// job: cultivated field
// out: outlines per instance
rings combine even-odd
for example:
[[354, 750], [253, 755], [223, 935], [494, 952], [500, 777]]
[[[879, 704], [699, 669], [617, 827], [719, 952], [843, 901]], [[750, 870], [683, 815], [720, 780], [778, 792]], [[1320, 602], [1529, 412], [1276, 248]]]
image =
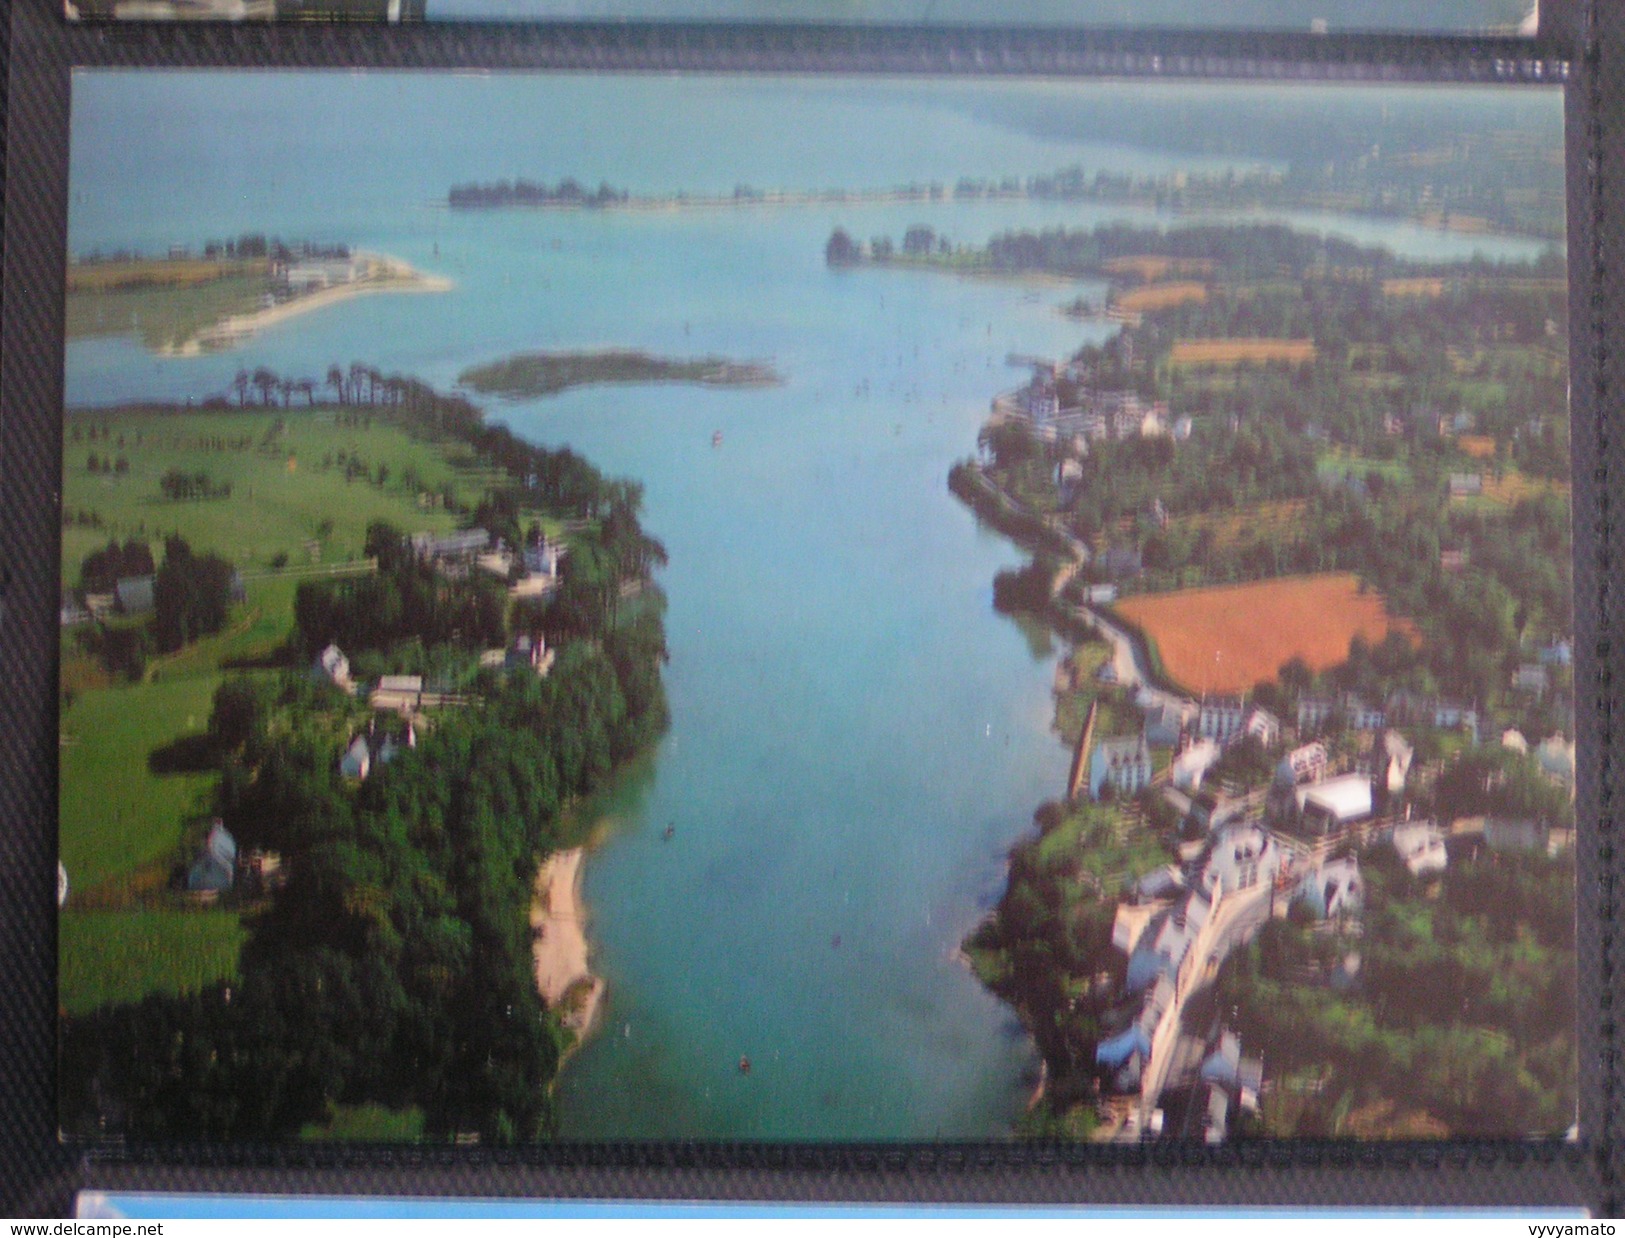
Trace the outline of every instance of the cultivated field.
[[1166, 674], [1190, 692], [1238, 692], [1275, 677], [1282, 663], [1298, 656], [1316, 671], [1342, 663], [1353, 635], [1376, 643], [1391, 630], [1409, 631], [1407, 624], [1390, 616], [1379, 593], [1361, 590], [1358, 578], [1351, 573], [1325, 573], [1244, 584], [1129, 597], [1117, 603], [1115, 610], [1140, 628], [1155, 645]]
[[1390, 297], [1414, 297], [1437, 298], [1444, 294], [1446, 283], [1443, 278], [1427, 278], [1397, 278], [1383, 279], [1381, 287], [1384, 295]]
[[1168, 363], [1175, 367], [1231, 367], [1244, 364], [1306, 364], [1316, 359], [1316, 349], [1312, 340], [1280, 338], [1201, 338], [1177, 340], [1172, 347]]
[[68, 339], [94, 336], [133, 334], [148, 348], [158, 350], [179, 345], [197, 332], [226, 317], [259, 309], [271, 287], [266, 260], [144, 260], [75, 263], [68, 269], [65, 326]]
[[1566, 495], [1569, 489], [1566, 485], [1541, 478], [1528, 476], [1515, 469], [1508, 469], [1501, 477], [1484, 474], [1481, 495], [1452, 498], [1452, 503], [1469, 509], [1488, 506], [1509, 507], [1525, 500], [1549, 493]]
[[1114, 295], [1111, 307], [1124, 312], [1143, 313], [1165, 309], [1188, 303], [1201, 303], [1207, 300], [1207, 289], [1204, 284], [1193, 281], [1172, 282], [1148, 284]]
[[106, 292], [155, 287], [188, 287], [232, 276], [268, 274], [267, 260], [153, 259], [133, 259], [120, 261], [74, 263], [70, 266], [67, 279], [67, 292]]
[[1105, 260], [1101, 265], [1106, 273], [1116, 276], [1130, 276], [1146, 282], [1156, 281], [1169, 276], [1203, 276], [1211, 274], [1216, 265], [1212, 259], [1186, 258], [1158, 255], [1128, 255]]

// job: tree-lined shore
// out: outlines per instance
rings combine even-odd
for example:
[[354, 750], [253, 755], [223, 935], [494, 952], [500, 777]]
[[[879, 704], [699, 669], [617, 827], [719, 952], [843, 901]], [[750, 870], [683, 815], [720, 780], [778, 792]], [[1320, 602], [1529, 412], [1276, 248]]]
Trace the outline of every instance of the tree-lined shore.
[[[515, 549], [551, 535], [567, 547], [551, 594], [511, 601], [505, 582], [486, 573], [448, 574], [415, 550], [409, 536], [421, 489], [391, 500], [399, 515], [367, 524], [361, 570], [248, 597], [280, 597], [279, 638], [245, 661], [200, 628], [181, 632], [177, 648], [197, 665], [161, 671], [207, 691], [206, 725], [168, 746], [205, 798], [201, 819], [181, 832], [180, 858], [213, 820], [259, 868], [205, 911], [185, 911], [185, 896], [135, 882], [131, 913], [178, 918], [235, 912], [247, 934], [226, 978], [86, 1008], [76, 999], [63, 1024], [62, 1129], [87, 1138], [271, 1140], [317, 1135], [361, 1120], [390, 1135], [519, 1143], [546, 1136], [552, 1125], [550, 1082], [573, 1035], [537, 991], [529, 917], [537, 866], [552, 850], [580, 844], [583, 824], [570, 810], [665, 730], [663, 601], [651, 578], [665, 551], [639, 524], [640, 487], [604, 476], [573, 452], [532, 446], [484, 419], [476, 405], [408, 379], [367, 382], [367, 366], [336, 373], [335, 400], [283, 408], [266, 452], [250, 451], [241, 483], [217, 502], [253, 513], [298, 436], [298, 420], [349, 427], [355, 450], [403, 451], [406, 443], [460, 465], [461, 486], [434, 510]], [[143, 408], [126, 423], [119, 409], [69, 413], [70, 425], [90, 425], [133, 457], [129, 485], [144, 484], [149, 446], [163, 458], [168, 440], [135, 442], [134, 436], [238, 419], [266, 420], [285, 380], [275, 379], [257, 410], [240, 391], [241, 409]], [[150, 565], [138, 535], [95, 551], [80, 568], [86, 589]], [[400, 718], [366, 703], [365, 686], [388, 674], [420, 676], [429, 707]], [[151, 695], [141, 668], [129, 686], [83, 679], [63, 717], [68, 731], [103, 699]], [[491, 666], [485, 653], [521, 639], [554, 653], [546, 674]], [[361, 693], [311, 670], [329, 647], [341, 648]], [[359, 781], [339, 760], [358, 735], [367, 737], [375, 764]], [[129, 765], [101, 736], [92, 738], [109, 771]], [[159, 581], [181, 557], [172, 541], [157, 569]], [[382, 460], [343, 485], [378, 483]], [[132, 732], [119, 743], [145, 747], [166, 737]], [[135, 621], [118, 617], [94, 629], [136, 631]], [[77, 838], [64, 849], [93, 856]]]

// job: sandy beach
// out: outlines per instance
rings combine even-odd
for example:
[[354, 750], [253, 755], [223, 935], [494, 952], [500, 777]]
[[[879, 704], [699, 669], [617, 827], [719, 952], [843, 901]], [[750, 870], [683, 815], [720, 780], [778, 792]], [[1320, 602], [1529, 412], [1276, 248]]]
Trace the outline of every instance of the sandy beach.
[[603, 995], [603, 981], [589, 970], [584, 907], [581, 896], [583, 848], [554, 852], [538, 871], [531, 917], [537, 985], [549, 1008], [560, 1010], [562, 1023], [575, 1034], [578, 1043], [590, 1033]]
[[449, 291], [453, 286], [450, 280], [421, 274], [404, 262], [382, 255], [357, 253], [355, 257], [362, 270], [354, 280], [306, 293], [254, 312], [230, 316], [205, 328], [178, 345], [171, 345], [159, 351], [166, 356], [195, 356], [207, 351], [217, 351], [235, 346], [259, 331], [301, 315], [335, 305], [356, 297], [378, 293], [437, 293]]

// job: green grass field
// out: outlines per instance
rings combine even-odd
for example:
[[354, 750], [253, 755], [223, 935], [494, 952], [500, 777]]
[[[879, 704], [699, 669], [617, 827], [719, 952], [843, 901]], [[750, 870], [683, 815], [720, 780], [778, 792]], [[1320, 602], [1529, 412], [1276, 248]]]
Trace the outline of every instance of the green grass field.
[[204, 808], [215, 777], [208, 773], [153, 774], [147, 765], [150, 752], [182, 737], [200, 734], [206, 727], [218, 673], [146, 684], [118, 686], [82, 695], [63, 711], [61, 722], [61, 773], [59, 819], [60, 856], [75, 891], [88, 891], [110, 880], [133, 877], [141, 868], [165, 861], [182, 839], [184, 826]]
[[[150, 657], [142, 683], [117, 682], [72, 639], [64, 640], [60, 734], [59, 852], [70, 879], [70, 898], [61, 918], [59, 993], [69, 1015], [155, 993], [185, 993], [234, 974], [245, 931], [237, 911], [188, 907], [174, 892], [169, 879], [188, 839], [201, 833], [218, 775], [203, 762], [196, 772], [155, 772], [152, 754], [205, 732], [215, 690], [232, 668], [274, 664], [293, 629], [293, 602], [299, 583], [334, 571], [367, 570], [361, 557], [368, 522], [384, 519], [409, 532], [452, 530], [457, 518], [439, 506], [420, 506], [418, 494], [452, 490], [461, 502], [474, 503], [501, 476], [472, 462], [465, 448], [421, 442], [376, 416], [370, 425], [341, 425], [333, 407], [304, 408], [189, 411], [168, 409], [86, 410], [66, 415], [62, 582], [76, 586], [83, 557], [113, 538], [145, 538], [161, 558], [161, 537], [178, 532], [199, 552], [219, 553], [245, 572], [247, 595], [221, 631], [172, 654]], [[421, 1130], [422, 1114], [358, 1110], [340, 1112], [313, 1138], [414, 1138]], [[163, 500], [159, 480], [170, 469], [207, 474], [214, 488], [230, 483], [231, 496], [194, 503]], [[125, 473], [90, 472], [89, 453], [109, 462], [123, 456]], [[346, 480], [344, 460], [363, 463], [367, 476]], [[321, 541], [318, 563], [306, 548], [312, 538]], [[285, 554], [286, 568], [269, 566]], [[83, 522], [93, 512], [100, 527]]]
[[217, 676], [220, 669], [262, 663], [279, 652], [294, 629], [292, 607], [300, 580], [329, 578], [286, 575], [248, 582], [246, 602], [235, 608], [226, 628], [172, 654], [153, 657], [148, 664], [147, 681], [158, 682], [199, 675]]
[[[246, 572], [265, 569], [279, 553], [294, 567], [311, 563], [306, 543], [319, 539], [322, 564], [340, 563], [361, 557], [368, 522], [387, 519], [409, 531], [447, 531], [456, 520], [441, 508], [421, 508], [403, 478], [415, 472], [424, 490], [437, 493], [450, 486], [462, 500], [475, 501], [496, 477], [488, 470], [455, 467], [440, 446], [416, 440], [378, 418], [369, 428], [340, 426], [330, 408], [286, 410], [184, 412], [136, 410], [71, 412], [67, 415], [64, 466], [64, 510], [71, 521], [82, 511], [100, 516], [102, 528], [69, 522], [63, 529], [62, 568], [64, 584], [75, 584], [83, 557], [115, 536], [152, 539], [177, 531], [198, 551], [217, 552]], [[229, 498], [178, 502], [162, 498], [160, 480], [169, 469], [207, 474], [214, 485], [231, 484]], [[346, 479], [340, 456], [362, 460], [374, 478], [380, 464], [388, 470], [386, 484]], [[122, 477], [88, 470], [91, 453], [108, 460], [123, 455], [130, 467]], [[286, 428], [265, 446], [267, 433], [280, 418]], [[322, 537], [324, 520], [332, 528]]]
[[239, 951], [246, 934], [237, 912], [209, 909], [75, 910], [70, 907], [61, 912], [59, 943], [59, 1004], [70, 1015], [84, 1014], [106, 1004], [136, 1001], [149, 993], [184, 994], [235, 975]]
[[109, 291], [73, 289], [66, 298], [65, 325], [68, 339], [95, 336], [134, 334], [150, 349], [177, 347], [200, 331], [230, 316], [256, 311], [271, 288], [268, 276], [261, 274], [233, 275], [188, 286], [154, 284], [150, 286]]
[[1360, 456], [1342, 449], [1333, 449], [1319, 453], [1317, 457], [1317, 473], [1322, 477], [1340, 478], [1350, 473], [1363, 480], [1367, 473], [1375, 472], [1386, 480], [1399, 485], [1410, 486], [1413, 476], [1408, 464], [1399, 460], [1381, 460]]

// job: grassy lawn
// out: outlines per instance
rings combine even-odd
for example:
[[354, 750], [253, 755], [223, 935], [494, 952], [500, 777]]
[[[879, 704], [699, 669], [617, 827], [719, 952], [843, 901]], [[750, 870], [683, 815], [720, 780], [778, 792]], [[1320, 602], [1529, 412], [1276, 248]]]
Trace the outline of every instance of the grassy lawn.
[[219, 675], [199, 675], [155, 683], [120, 686], [85, 694], [64, 710], [61, 721], [60, 854], [75, 890], [84, 891], [115, 878], [133, 877], [141, 867], [164, 862], [181, 840], [185, 823], [204, 806], [215, 777], [212, 773], [155, 774], [148, 768], [149, 753], [183, 736], [200, 734], [205, 728]]
[[1375, 472], [1388, 481], [1401, 485], [1411, 485], [1412, 477], [1409, 465], [1402, 460], [1379, 460], [1357, 455], [1344, 449], [1333, 449], [1320, 453], [1317, 457], [1317, 473], [1322, 477], [1340, 478], [1350, 473], [1362, 480], [1367, 473]]
[[[426, 491], [437, 493], [451, 486], [462, 500], [476, 500], [493, 478], [488, 470], [457, 469], [438, 445], [412, 439], [402, 430], [376, 419], [370, 427], [339, 425], [331, 408], [302, 409], [183, 412], [138, 410], [69, 412], [64, 460], [64, 511], [71, 518], [94, 512], [102, 527], [73, 523], [63, 529], [62, 568], [64, 584], [76, 584], [80, 562], [112, 536], [157, 539], [176, 531], [198, 551], [219, 553], [245, 571], [262, 570], [280, 553], [294, 566], [308, 565], [307, 541], [320, 540], [320, 562], [330, 564], [361, 558], [368, 522], [387, 519], [408, 531], [453, 529], [456, 519], [440, 508], [421, 508], [403, 480], [410, 470]], [[207, 474], [215, 486], [231, 484], [230, 497], [199, 501], [164, 500], [159, 481], [169, 469]], [[346, 478], [340, 459], [359, 459], [374, 479], [381, 464], [387, 469], [387, 483]], [[108, 460], [123, 455], [130, 467], [122, 477], [89, 471], [91, 453]], [[281, 433], [269, 433], [280, 419]]]
[[278, 652], [294, 630], [293, 601], [301, 579], [329, 579], [325, 577], [284, 576], [252, 581], [247, 584], [247, 601], [234, 609], [226, 628], [168, 655], [156, 655], [149, 661], [147, 676], [150, 683], [201, 675], [217, 677], [220, 668], [263, 662]]
[[258, 310], [271, 285], [263, 271], [257, 274], [229, 274], [221, 278], [189, 284], [161, 284], [105, 290], [86, 287], [71, 289], [66, 299], [65, 321], [68, 338], [126, 334], [136, 334], [149, 349], [179, 346], [198, 332], [227, 317]]
[[106, 1004], [133, 1002], [151, 993], [184, 994], [235, 975], [240, 947], [246, 935], [237, 912], [211, 909], [74, 910], [70, 904], [60, 915], [59, 960], [59, 1003], [70, 1016], [84, 1014]]

